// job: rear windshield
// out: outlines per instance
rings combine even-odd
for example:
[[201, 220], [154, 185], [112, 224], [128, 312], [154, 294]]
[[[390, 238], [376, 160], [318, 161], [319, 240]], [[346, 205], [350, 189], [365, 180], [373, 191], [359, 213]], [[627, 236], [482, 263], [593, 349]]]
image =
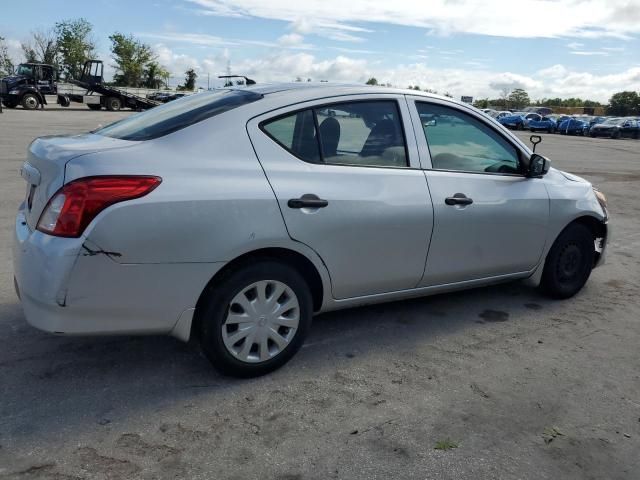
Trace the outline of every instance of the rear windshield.
[[206, 92], [190, 95], [132, 116], [92, 132], [100, 135], [125, 140], [147, 140], [160, 137], [184, 128], [214, 116], [263, 98], [262, 94], [241, 90], [221, 90], [214, 92]]

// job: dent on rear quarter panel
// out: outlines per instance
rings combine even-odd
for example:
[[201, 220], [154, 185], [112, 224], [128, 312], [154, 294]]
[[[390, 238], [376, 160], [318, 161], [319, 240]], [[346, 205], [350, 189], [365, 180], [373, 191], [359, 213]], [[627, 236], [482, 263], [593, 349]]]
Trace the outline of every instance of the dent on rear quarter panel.
[[159, 175], [163, 182], [152, 192], [143, 198], [114, 205], [100, 214], [88, 228], [86, 234], [88, 239], [103, 250], [120, 254], [111, 258], [118, 263], [157, 263], [222, 262], [231, 260], [236, 253], [262, 247], [288, 237], [277, 202], [255, 155], [244, 127], [245, 119], [239, 108], [161, 138], [140, 143], [126, 150], [92, 154], [71, 161], [67, 166], [67, 175], [69, 179], [92, 175], [117, 174], [136, 174]]

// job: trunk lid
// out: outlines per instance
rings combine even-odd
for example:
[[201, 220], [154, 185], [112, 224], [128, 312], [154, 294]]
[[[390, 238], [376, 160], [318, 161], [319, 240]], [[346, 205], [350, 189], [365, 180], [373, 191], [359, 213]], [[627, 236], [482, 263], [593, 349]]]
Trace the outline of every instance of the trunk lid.
[[111, 149], [129, 147], [140, 142], [125, 141], [93, 134], [87, 133], [78, 135], [40, 137], [33, 141], [28, 150], [27, 160], [21, 169], [21, 176], [27, 182], [27, 187], [24, 208], [28, 225], [34, 230], [42, 212], [50, 199], [64, 184], [65, 178], [65, 166], [72, 159], [87, 154]]

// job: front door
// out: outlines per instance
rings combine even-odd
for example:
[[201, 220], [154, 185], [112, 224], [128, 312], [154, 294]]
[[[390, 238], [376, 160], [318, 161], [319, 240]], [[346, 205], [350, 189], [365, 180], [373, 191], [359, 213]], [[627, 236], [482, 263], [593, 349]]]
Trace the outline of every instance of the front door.
[[457, 106], [434, 100], [428, 102], [415, 99], [410, 104], [417, 128], [418, 142], [434, 207], [434, 228], [424, 276], [420, 286], [431, 286], [526, 272], [532, 270], [539, 262], [544, 248], [549, 217], [549, 198], [542, 179], [526, 178], [522, 172], [522, 153], [510, 138], [486, 120]]
[[432, 207], [425, 177], [420, 167], [405, 97], [391, 95], [367, 96], [350, 96], [344, 101], [319, 101], [274, 112], [250, 121], [248, 125], [251, 140], [277, 198], [290, 236], [315, 250], [328, 268], [331, 279], [333, 298], [341, 299], [414, 288], [422, 278], [433, 221]]

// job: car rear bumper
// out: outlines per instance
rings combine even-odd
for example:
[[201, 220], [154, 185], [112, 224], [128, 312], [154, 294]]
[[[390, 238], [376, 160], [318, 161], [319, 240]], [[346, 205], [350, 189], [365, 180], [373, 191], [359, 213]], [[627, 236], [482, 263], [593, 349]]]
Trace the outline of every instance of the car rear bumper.
[[[38, 329], [57, 334], [76, 335], [147, 334], [173, 334], [179, 319], [190, 317], [202, 291], [212, 277], [225, 263], [121, 264], [84, 238], [75, 239], [54, 237], [31, 229], [26, 223], [24, 214], [20, 211], [16, 218], [15, 235], [13, 248], [14, 280], [27, 322]], [[189, 339], [182, 326], [181, 331], [174, 334], [184, 340]]]

